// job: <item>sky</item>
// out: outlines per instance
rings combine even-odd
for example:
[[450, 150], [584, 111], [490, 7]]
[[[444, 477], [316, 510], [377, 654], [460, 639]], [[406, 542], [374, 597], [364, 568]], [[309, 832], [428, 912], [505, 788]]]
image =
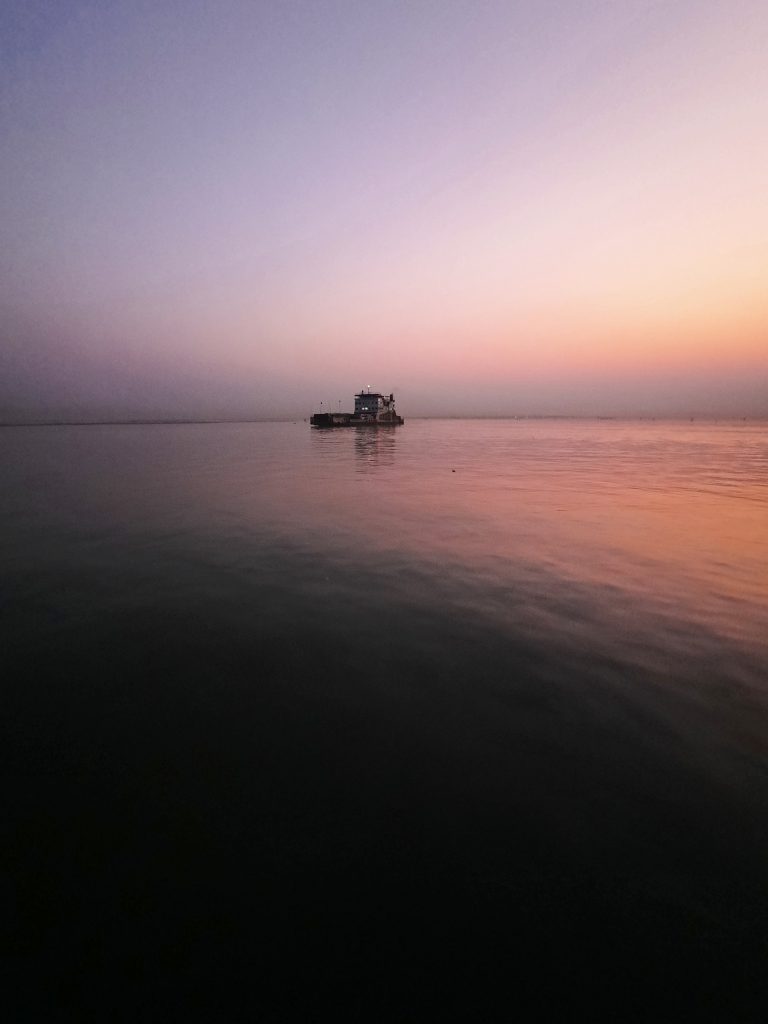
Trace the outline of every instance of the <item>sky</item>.
[[0, 15], [0, 420], [307, 417], [324, 401], [348, 409], [361, 386], [394, 392], [402, 415], [768, 415], [768, 4], [763, 0], [289, 0], [266, 2], [239, 0], [5, 0]]

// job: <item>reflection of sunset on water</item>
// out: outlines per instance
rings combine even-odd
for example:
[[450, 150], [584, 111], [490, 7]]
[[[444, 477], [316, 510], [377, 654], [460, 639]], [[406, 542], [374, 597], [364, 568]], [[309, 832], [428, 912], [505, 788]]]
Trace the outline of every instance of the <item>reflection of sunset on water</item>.
[[[355, 485], [353, 510], [332, 528], [364, 538], [369, 551], [439, 562], [496, 583], [514, 586], [520, 573], [544, 571], [554, 579], [607, 588], [651, 612], [701, 624], [715, 632], [763, 649], [768, 635], [768, 489], [765, 424], [729, 425], [555, 421], [440, 422], [412, 421], [402, 432], [327, 439], [315, 468], [336, 482], [332, 492], [342, 501], [352, 447], [357, 471], [370, 473], [370, 491]], [[411, 462], [416, 444], [428, 446], [429, 458]], [[386, 513], [378, 507], [386, 494]]]
[[[768, 631], [768, 423], [713, 424], [559, 420], [431, 421], [408, 418], [401, 428], [314, 429], [307, 423], [223, 424], [13, 428], [0, 431], [4, 484], [1, 541], [7, 582], [9, 702], [22, 724], [12, 742], [18, 834], [44, 838], [45, 856], [19, 859], [30, 891], [51, 891], [51, 860], [60, 861], [66, 920], [42, 907], [25, 932], [31, 944], [57, 926], [61, 937], [55, 1008], [93, 939], [95, 905], [107, 939], [130, 958], [136, 948], [151, 950], [173, 1020], [184, 977], [167, 973], [202, 905], [207, 939], [195, 963], [208, 990], [211, 964], [243, 954], [242, 978], [252, 979], [254, 918], [281, 965], [298, 932], [312, 936], [304, 972], [328, 943], [333, 1006], [349, 982], [348, 961], [361, 953], [377, 978], [384, 962], [401, 978], [417, 962], [417, 982], [382, 1020], [410, 1020], [425, 945], [438, 951], [435, 985], [445, 991], [445, 963], [457, 949], [468, 970], [463, 1019], [496, 1020], [496, 1012], [477, 1013], [477, 978], [502, 950], [496, 980], [506, 999], [512, 962], [551, 973], [554, 954], [569, 965], [560, 980], [570, 1008], [574, 988], [589, 986], [588, 1015], [606, 988], [595, 962], [620, 981], [607, 998], [612, 1022], [631, 966], [652, 1010], [638, 1020], [688, 1020], [687, 1012], [655, 1013], [669, 977], [668, 947], [688, 959], [697, 994], [714, 955], [723, 969], [716, 1016], [708, 992], [701, 1020], [759, 1020], [730, 1012], [737, 981], [765, 976], [761, 945], [768, 898], [768, 835], [765, 831]], [[365, 980], [346, 1018], [357, 1020], [371, 989]], [[149, 891], [151, 901], [126, 905], [125, 893]], [[417, 1018], [434, 1019], [431, 988]]]

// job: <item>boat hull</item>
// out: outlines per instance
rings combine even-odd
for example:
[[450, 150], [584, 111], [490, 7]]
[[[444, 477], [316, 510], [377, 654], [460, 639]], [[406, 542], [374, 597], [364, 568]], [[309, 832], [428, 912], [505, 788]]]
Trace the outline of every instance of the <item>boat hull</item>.
[[352, 427], [374, 428], [399, 426], [404, 424], [404, 419], [398, 415], [379, 418], [364, 419], [345, 413], [316, 413], [311, 416], [310, 421], [311, 426], [323, 429], [330, 429]]

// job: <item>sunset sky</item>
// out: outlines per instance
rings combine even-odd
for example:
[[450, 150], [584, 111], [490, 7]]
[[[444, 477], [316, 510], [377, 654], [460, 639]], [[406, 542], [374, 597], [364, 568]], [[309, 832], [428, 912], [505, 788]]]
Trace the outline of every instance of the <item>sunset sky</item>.
[[243, 0], [7, 0], [0, 15], [1, 251], [0, 420], [159, 416], [306, 417], [325, 400], [351, 407], [351, 395], [363, 385], [395, 392], [401, 414], [768, 415], [768, 3], [764, 0], [420, 0], [247, 2]]

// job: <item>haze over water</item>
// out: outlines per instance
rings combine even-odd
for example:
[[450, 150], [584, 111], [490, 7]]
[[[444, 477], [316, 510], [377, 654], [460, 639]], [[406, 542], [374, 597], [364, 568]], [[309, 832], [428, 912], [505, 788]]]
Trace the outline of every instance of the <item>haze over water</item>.
[[765, 422], [407, 421], [402, 429], [314, 431], [305, 423], [19, 428], [0, 430], [0, 553], [2, 560], [7, 760], [13, 792], [5, 813], [15, 911], [12, 965], [33, 979], [24, 996], [29, 1017], [45, 1007], [60, 1019], [155, 1019], [214, 1012], [224, 998], [235, 998], [241, 1015], [281, 1021], [329, 1007], [341, 1020], [431, 1019], [445, 1005], [474, 1019], [552, 1019], [581, 1010], [607, 1019], [757, 1021], [764, 1011], [768, 857], [766, 730], [768, 715], [768, 429]]

